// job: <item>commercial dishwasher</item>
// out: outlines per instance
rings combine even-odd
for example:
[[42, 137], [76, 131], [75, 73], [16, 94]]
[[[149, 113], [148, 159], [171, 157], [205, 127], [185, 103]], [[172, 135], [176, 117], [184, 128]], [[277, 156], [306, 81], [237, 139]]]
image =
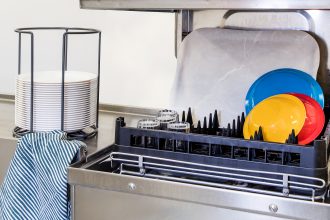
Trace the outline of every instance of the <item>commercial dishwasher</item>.
[[[185, 134], [163, 131], [148, 131], [125, 126], [125, 118], [118, 118], [116, 122], [115, 143], [109, 143], [109, 146], [72, 165], [68, 171], [68, 180], [71, 187], [70, 195], [73, 219], [238, 219], [330, 219], [329, 191], [328, 187], [329, 137], [325, 135], [314, 142], [314, 146], [303, 148], [288, 144], [280, 145], [258, 141], [247, 141], [242, 139], [211, 135]], [[80, 0], [81, 7], [91, 9], [103, 9], [174, 12], [176, 16], [176, 49], [189, 33], [196, 29], [206, 27], [257, 29], [290, 29], [306, 31], [316, 39], [320, 48], [321, 58], [317, 79], [323, 89], [326, 98], [325, 103], [329, 107], [329, 59], [327, 52], [330, 41], [330, 31], [328, 21], [330, 17], [330, 2], [326, 1], [289, 0], [271, 1], [254, 0], [250, 1], [237, 0], [233, 1], [219, 0], [184, 0], [180, 1], [164, 0], [124, 0]], [[185, 150], [167, 150], [161, 149], [167, 141], [180, 145]], [[261, 157], [257, 155], [256, 150], [263, 150]], [[280, 153], [273, 152], [280, 147], [282, 149]], [[146, 140], [141, 146], [141, 138]], [[235, 22], [229, 21], [235, 16]]]

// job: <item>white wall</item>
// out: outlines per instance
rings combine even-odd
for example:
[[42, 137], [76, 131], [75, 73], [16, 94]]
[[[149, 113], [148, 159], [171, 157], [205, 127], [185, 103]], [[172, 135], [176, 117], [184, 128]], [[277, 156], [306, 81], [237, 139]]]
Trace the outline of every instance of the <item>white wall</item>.
[[[15, 77], [17, 73], [17, 35], [13, 30], [18, 27], [45, 26], [72, 26], [97, 28], [102, 30], [101, 103], [161, 108], [168, 105], [170, 87], [174, 78], [176, 63], [174, 52], [174, 14], [162, 13], [143, 13], [139, 12], [83, 10], [79, 8], [79, 0], [11, 0], [1, 2], [0, 13], [0, 25], [1, 29], [0, 44], [0, 93], [7, 94], [14, 94], [15, 82]], [[42, 68], [53, 65], [58, 63], [59, 56], [52, 55], [61, 50], [60, 44], [49, 43], [41, 45], [42, 52], [36, 54], [36, 66]], [[76, 66], [85, 67], [88, 60], [78, 52], [70, 54]], [[84, 53], [90, 55], [88, 48]], [[87, 44], [91, 42], [86, 40]]]

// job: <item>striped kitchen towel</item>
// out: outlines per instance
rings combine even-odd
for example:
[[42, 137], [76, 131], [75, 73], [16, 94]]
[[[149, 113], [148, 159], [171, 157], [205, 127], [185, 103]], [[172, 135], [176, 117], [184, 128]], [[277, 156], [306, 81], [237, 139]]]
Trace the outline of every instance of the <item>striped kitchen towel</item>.
[[84, 143], [77, 141], [70, 141], [66, 139], [66, 133], [59, 131], [54, 131], [50, 132], [44, 132], [27, 134], [19, 140], [16, 151], [11, 163], [3, 184], [0, 189], [0, 219], [3, 220], [38, 220], [46, 220], [50, 219], [59, 220], [65, 220], [70, 219], [70, 209], [67, 194], [67, 168], [80, 148]]

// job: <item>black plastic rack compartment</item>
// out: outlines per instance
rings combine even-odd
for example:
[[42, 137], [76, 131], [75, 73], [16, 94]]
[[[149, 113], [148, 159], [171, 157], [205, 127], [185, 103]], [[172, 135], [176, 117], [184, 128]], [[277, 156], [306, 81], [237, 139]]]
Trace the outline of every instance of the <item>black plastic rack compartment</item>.
[[140, 148], [148, 148], [166, 152], [170, 151], [185, 154], [203, 155], [205, 160], [212, 159], [216, 159], [217, 165], [238, 168], [243, 168], [264, 171], [285, 173], [320, 178], [328, 182], [328, 156], [327, 152], [328, 144], [326, 138], [323, 138], [315, 140], [313, 146], [304, 146], [289, 144], [283, 144], [259, 141], [247, 140], [239, 138], [234, 138], [218, 136], [174, 132], [159, 130], [151, 130], [126, 127], [124, 119], [122, 116], [116, 120], [116, 125], [115, 144]]

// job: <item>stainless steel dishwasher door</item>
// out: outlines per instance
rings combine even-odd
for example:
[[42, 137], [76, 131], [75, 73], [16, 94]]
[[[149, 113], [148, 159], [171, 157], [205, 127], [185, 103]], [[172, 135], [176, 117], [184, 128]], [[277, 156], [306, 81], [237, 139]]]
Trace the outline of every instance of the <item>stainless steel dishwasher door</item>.
[[68, 172], [68, 181], [71, 186], [71, 200], [73, 208], [73, 220], [103, 220], [107, 219], [134, 220], [174, 220], [178, 219], [183, 220], [196, 220], [219, 219], [223, 220], [232, 219], [252, 220], [285, 219], [307, 219], [328, 220], [330, 215], [330, 205], [322, 203], [272, 196], [218, 188], [209, 187], [138, 177], [122, 175], [73, 167], [69, 167]]
[[268, 220], [284, 219], [281, 218], [259, 214], [240, 211], [232, 209], [228, 209], [192, 203], [148, 196], [137, 195], [128, 193], [118, 192], [99, 189], [80, 186], [76, 186], [75, 189], [74, 220], [112, 220], [116, 219], [121, 220], [182, 220], [220, 219], [223, 220], [228, 219], [261, 220], [270, 219]]

